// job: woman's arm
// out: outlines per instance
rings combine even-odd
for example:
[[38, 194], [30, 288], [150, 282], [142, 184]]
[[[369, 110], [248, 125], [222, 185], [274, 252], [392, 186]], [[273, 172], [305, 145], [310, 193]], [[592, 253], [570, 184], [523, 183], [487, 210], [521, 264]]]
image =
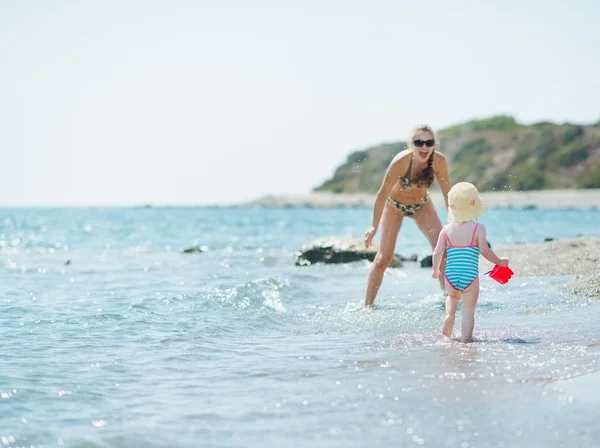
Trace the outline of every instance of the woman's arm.
[[403, 162], [403, 155], [399, 155], [390, 162], [376, 196], [373, 212], [372, 226], [376, 228], [378, 227], [379, 223], [386, 200], [397, 181], [400, 174]]
[[390, 163], [387, 169], [375, 199], [373, 210], [371, 227], [367, 231], [365, 235], [365, 246], [368, 248], [378, 228], [385, 203], [399, 176], [402, 169], [403, 160], [402, 159], [402, 155], [398, 155]]
[[435, 154], [434, 165], [435, 173], [437, 181], [440, 187], [445, 201], [446, 207], [448, 207], [448, 193], [451, 187], [450, 182], [448, 171], [448, 167], [447, 163], [446, 158], [442, 153], [436, 152]]

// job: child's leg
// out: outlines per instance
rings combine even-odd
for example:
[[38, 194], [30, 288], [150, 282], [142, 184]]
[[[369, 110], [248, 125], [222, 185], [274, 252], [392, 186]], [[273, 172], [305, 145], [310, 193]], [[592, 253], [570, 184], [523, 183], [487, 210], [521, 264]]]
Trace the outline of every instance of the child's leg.
[[442, 328], [442, 334], [447, 337], [451, 337], [454, 325], [455, 319], [455, 315], [462, 292], [455, 290], [446, 279], [446, 290], [447, 294], [446, 301], [446, 313]]
[[474, 317], [475, 307], [477, 303], [480, 289], [479, 284], [479, 280], [477, 277], [473, 282], [463, 293], [462, 316], [462, 331], [461, 338], [462, 342], [470, 342], [471, 340], [474, 327]]

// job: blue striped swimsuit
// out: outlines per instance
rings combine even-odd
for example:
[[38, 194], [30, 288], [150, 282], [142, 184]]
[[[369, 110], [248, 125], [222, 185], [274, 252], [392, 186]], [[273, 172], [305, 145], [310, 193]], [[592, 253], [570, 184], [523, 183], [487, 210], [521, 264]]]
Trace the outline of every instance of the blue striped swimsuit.
[[478, 226], [476, 223], [473, 233], [470, 246], [453, 246], [446, 234], [447, 246], [447, 263], [445, 273], [446, 279], [455, 290], [462, 291], [468, 288], [479, 275], [479, 258], [480, 250], [478, 245], [473, 245]]

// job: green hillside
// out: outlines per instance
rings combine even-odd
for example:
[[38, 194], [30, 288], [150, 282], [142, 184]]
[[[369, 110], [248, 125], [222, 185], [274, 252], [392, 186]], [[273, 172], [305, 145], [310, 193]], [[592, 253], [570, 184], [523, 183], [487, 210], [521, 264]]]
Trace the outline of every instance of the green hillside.
[[[558, 124], [543, 122], [530, 125], [521, 125], [510, 116], [498, 116], [486, 119], [475, 120], [439, 131], [442, 152], [447, 156], [449, 162], [451, 182], [466, 181], [474, 183], [481, 191], [492, 190], [533, 190], [555, 188], [600, 188], [600, 121], [594, 125]], [[351, 153], [346, 162], [336, 169], [332, 178], [313, 190], [339, 193], [377, 192], [386, 168], [395, 155], [405, 147], [405, 142], [386, 143]]]

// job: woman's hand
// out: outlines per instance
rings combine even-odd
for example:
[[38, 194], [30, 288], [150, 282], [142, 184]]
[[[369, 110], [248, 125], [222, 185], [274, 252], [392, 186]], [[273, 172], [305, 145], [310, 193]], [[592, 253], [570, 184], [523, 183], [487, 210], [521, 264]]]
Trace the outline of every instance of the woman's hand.
[[372, 226], [366, 231], [364, 239], [365, 247], [368, 248], [370, 247], [372, 243], [372, 239], [373, 239], [377, 231], [377, 227]]

